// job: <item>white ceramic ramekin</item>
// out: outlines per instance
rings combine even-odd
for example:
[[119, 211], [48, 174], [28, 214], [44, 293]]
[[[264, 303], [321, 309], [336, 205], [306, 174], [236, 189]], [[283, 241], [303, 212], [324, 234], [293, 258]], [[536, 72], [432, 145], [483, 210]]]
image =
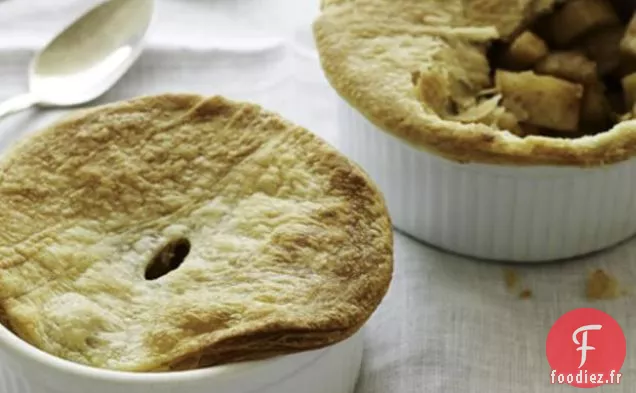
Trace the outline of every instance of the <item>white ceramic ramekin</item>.
[[90, 368], [53, 357], [27, 344], [0, 325], [0, 393], [112, 393], [116, 392], [129, 393], [338, 393], [352, 393], [361, 365], [363, 345], [361, 332], [342, 342], [320, 350], [306, 352], [255, 362], [249, 362], [198, 370], [168, 373], [122, 373]]
[[384, 193], [395, 227], [418, 239], [443, 249], [469, 256], [493, 260], [517, 262], [539, 262], [568, 258], [600, 250], [616, 244], [636, 234], [636, 159], [599, 168], [557, 167], [521, 167], [457, 163], [415, 148], [375, 126], [342, 100], [339, 104], [339, 149], [364, 168]]

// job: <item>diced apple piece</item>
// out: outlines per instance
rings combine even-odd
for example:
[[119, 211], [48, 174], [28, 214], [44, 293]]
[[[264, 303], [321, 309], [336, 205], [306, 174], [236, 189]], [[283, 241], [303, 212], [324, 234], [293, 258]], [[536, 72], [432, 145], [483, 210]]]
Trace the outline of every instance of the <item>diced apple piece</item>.
[[564, 4], [551, 18], [551, 31], [555, 44], [561, 47], [569, 45], [586, 34], [598, 29], [610, 26], [619, 25], [620, 21], [612, 5], [607, 0], [572, 0]]
[[522, 129], [515, 115], [508, 111], [503, 108], [500, 108], [504, 111], [500, 115], [498, 119], [497, 125], [499, 129], [508, 131], [518, 136], [524, 136], [526, 133]]
[[582, 97], [583, 97], [583, 86], [550, 76], [540, 76], [531, 71], [517, 73], [497, 69], [495, 76], [495, 83], [503, 98], [502, 105], [526, 123], [557, 130], [573, 132], [577, 130]]
[[535, 73], [543, 75], [548, 75], [578, 83], [589, 83], [597, 80], [597, 70], [596, 63], [587, 58], [583, 53], [576, 51], [564, 51], [560, 52], [555, 52], [551, 53], [537, 64], [535, 68]]
[[507, 68], [518, 70], [527, 69], [533, 67], [536, 63], [547, 55], [549, 50], [545, 42], [535, 34], [529, 31], [525, 31], [518, 36], [512, 43], [504, 54], [502, 60], [502, 65]]

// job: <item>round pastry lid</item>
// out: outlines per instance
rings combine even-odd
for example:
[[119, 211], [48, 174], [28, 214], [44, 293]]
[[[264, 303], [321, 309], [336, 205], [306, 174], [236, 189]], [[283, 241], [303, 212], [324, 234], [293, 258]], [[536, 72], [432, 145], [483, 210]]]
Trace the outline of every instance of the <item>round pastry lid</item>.
[[0, 320], [28, 343], [61, 358], [101, 368], [126, 371], [186, 369], [261, 358], [324, 347], [350, 337], [364, 324], [384, 296], [392, 275], [392, 230], [383, 199], [362, 171], [314, 135], [254, 105], [190, 95], [164, 95], [137, 99], [82, 112], [26, 139], [0, 160], [0, 262]]

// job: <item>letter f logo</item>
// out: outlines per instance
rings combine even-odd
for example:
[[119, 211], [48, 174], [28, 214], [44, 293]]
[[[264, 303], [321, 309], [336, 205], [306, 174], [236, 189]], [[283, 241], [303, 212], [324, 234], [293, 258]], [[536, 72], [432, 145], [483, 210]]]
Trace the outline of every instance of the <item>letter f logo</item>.
[[[593, 330], [601, 330], [603, 325], [587, 325], [579, 328], [575, 330], [572, 336], [572, 339], [575, 344], [580, 345], [577, 349], [577, 351], [581, 351], [581, 362], [578, 368], [580, 369], [586, 362], [586, 355], [588, 350], [595, 350], [596, 348], [587, 345], [588, 341], [588, 331]], [[577, 337], [579, 333], [582, 333], [582, 339], [580, 343]]]

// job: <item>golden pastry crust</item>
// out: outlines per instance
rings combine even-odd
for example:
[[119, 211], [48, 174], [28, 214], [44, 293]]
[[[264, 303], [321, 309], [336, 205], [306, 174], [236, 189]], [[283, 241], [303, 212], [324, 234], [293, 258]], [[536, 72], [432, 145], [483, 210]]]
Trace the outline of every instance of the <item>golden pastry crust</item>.
[[[0, 160], [0, 304], [0, 320], [29, 343], [61, 358], [101, 368], [132, 371], [183, 369], [260, 358], [323, 347], [345, 339], [356, 332], [380, 303], [388, 288], [392, 274], [392, 231], [383, 198], [364, 173], [313, 134], [253, 105], [191, 95], [164, 95], [137, 99], [83, 111], [25, 140]], [[165, 244], [186, 238], [192, 247], [181, 267], [155, 280], [144, 279], [148, 263]]]
[[[631, 158], [636, 153], [636, 121], [628, 121], [618, 124], [607, 132], [575, 139], [561, 139], [538, 136], [519, 137], [483, 124], [465, 124], [442, 119], [438, 114], [439, 103], [422, 101], [414, 92], [412, 73], [425, 74], [430, 85], [455, 88], [454, 95], [462, 99], [462, 89], [477, 90], [486, 84], [490, 70], [485, 54], [488, 43], [497, 38], [505, 39], [526, 25], [529, 19], [551, 10], [557, 0], [322, 0], [322, 13], [314, 24], [314, 33], [323, 68], [328, 79], [339, 95], [377, 126], [414, 146], [456, 161], [514, 165], [548, 165], [593, 166], [615, 163]], [[426, 96], [436, 96], [435, 91]]]

